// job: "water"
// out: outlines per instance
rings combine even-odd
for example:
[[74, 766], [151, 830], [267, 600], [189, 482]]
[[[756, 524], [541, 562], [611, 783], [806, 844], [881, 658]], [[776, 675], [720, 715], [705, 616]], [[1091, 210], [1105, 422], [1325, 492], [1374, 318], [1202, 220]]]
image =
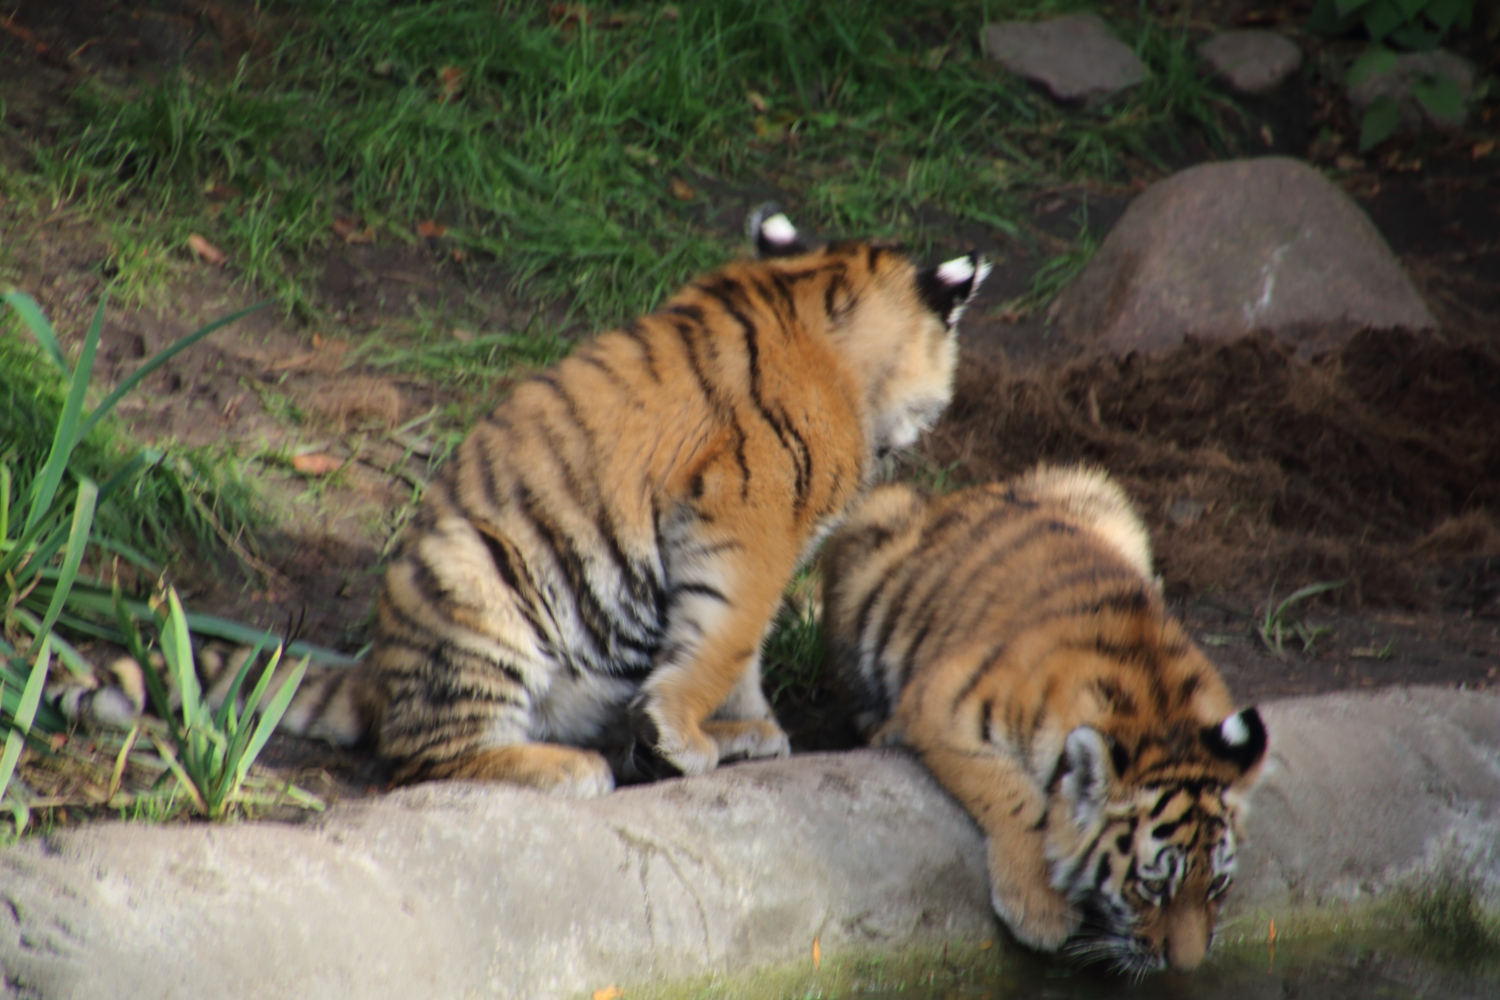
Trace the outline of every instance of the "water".
[[1408, 939], [1387, 935], [1352, 941], [1346, 937], [1278, 944], [1273, 955], [1265, 945], [1229, 950], [1193, 973], [1158, 972], [1133, 983], [1102, 971], [1074, 969], [1062, 963], [1033, 957], [1010, 955], [992, 970], [939, 968], [912, 976], [891, 977], [872, 966], [863, 982], [856, 981], [848, 991], [833, 995], [842, 1000], [1075, 1000], [1283, 1000], [1495, 1000], [1500, 997], [1500, 955], [1472, 957], [1462, 963], [1420, 954]]

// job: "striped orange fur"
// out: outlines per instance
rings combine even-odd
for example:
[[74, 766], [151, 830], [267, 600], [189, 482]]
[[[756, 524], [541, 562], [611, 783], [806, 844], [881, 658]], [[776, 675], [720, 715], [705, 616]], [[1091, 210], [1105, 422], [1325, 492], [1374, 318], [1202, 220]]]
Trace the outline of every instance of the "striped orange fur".
[[752, 218], [751, 233], [764, 259], [735, 263], [695, 281], [655, 312], [582, 345], [563, 361], [523, 383], [473, 429], [431, 485], [384, 580], [362, 679], [375, 706], [379, 750], [396, 764], [398, 780], [470, 778], [510, 781], [570, 795], [597, 795], [614, 786], [614, 774], [601, 751], [619, 750], [615, 763], [630, 776], [705, 772], [726, 758], [785, 755], [789, 745], [760, 689], [758, 651], [783, 589], [796, 567], [864, 489], [877, 453], [908, 445], [941, 414], [950, 396], [956, 352], [954, 324], [988, 268], [975, 253], [923, 272], [894, 247], [866, 241], [808, 247], [783, 214], [770, 207]]
[[1266, 732], [1254, 708], [1237, 712], [1216, 669], [1167, 612], [1151, 572], [1148, 535], [1122, 491], [1099, 471], [1045, 467], [1009, 483], [977, 487], [932, 500], [903, 485], [871, 492], [825, 545], [823, 607], [831, 664], [872, 740], [909, 745], [978, 822], [987, 837], [993, 906], [1018, 939], [1035, 947], [1110, 961], [1126, 971], [1196, 967], [1209, 943], [1220, 899], [1233, 875], [1240, 808], [1265, 756]]

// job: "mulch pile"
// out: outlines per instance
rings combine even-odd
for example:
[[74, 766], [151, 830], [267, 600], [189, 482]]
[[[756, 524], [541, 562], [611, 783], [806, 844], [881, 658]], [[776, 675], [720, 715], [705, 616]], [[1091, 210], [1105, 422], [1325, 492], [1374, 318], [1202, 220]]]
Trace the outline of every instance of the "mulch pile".
[[1328, 597], [1345, 606], [1471, 605], [1476, 613], [1500, 615], [1500, 351], [1486, 337], [1459, 344], [1435, 335], [1382, 331], [1357, 334], [1336, 353], [1310, 363], [1299, 361], [1267, 335], [1224, 344], [1190, 340], [1166, 355], [1092, 356], [1027, 372], [965, 358], [950, 412], [928, 441], [928, 459], [956, 482], [987, 481], [1012, 475], [1039, 461], [1092, 461], [1113, 473], [1135, 499], [1153, 533], [1160, 571], [1169, 590], [1285, 593], [1314, 581], [1348, 580]]

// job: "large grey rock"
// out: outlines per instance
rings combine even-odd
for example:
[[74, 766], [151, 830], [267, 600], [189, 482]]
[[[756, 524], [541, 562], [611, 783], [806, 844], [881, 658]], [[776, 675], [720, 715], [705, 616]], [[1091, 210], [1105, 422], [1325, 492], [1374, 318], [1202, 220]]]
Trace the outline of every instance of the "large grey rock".
[[[1447, 50], [1438, 49], [1429, 52], [1407, 53], [1395, 57], [1391, 66], [1383, 72], [1374, 73], [1347, 89], [1346, 97], [1357, 110], [1362, 111], [1378, 97], [1389, 96], [1397, 102], [1399, 112], [1398, 133], [1414, 134], [1426, 126], [1438, 129], [1449, 130], [1460, 128], [1467, 116], [1467, 103], [1473, 90], [1475, 66], [1467, 60]], [[1439, 76], [1448, 77], [1456, 87], [1462, 103], [1456, 111], [1448, 115], [1436, 113], [1418, 100], [1413, 86]]]
[[1075, 281], [1059, 295], [1052, 312], [1067, 337], [1120, 352], [1172, 348], [1190, 334], [1206, 339], [1231, 340], [1257, 330], [1267, 330], [1306, 356], [1334, 349], [1350, 334], [1364, 328], [1435, 329], [1435, 320], [1368, 217], [1348, 196], [1304, 162], [1279, 156], [1194, 166], [1151, 186], [1134, 200]]
[[[979, 831], [911, 759], [897, 752], [860, 751], [730, 767], [700, 778], [630, 789], [590, 802], [553, 800], [524, 790], [466, 785], [426, 786], [336, 808], [317, 825], [167, 826], [108, 824], [53, 834], [0, 852], [0, 996], [35, 998], [327, 998], [570, 997], [614, 983], [654, 982], [805, 960], [815, 935], [828, 955], [856, 947], [973, 942], [994, 936]], [[1490, 888], [1500, 884], [1500, 697], [1429, 689], [1373, 695], [1337, 695], [1265, 705], [1274, 765], [1254, 798], [1240, 880], [1224, 919], [1364, 898], [1427, 868], [1460, 861]]]
[[1198, 47], [1198, 55], [1218, 74], [1223, 77], [1238, 91], [1250, 94], [1259, 94], [1274, 89], [1300, 68], [1303, 53], [1293, 41], [1275, 32], [1261, 29], [1241, 29], [1218, 33]]
[[983, 35], [985, 53], [1019, 76], [1043, 84], [1055, 98], [1067, 101], [1099, 102], [1144, 80], [1148, 71], [1132, 50], [1112, 34], [1096, 14], [1075, 14], [1037, 22], [1003, 22], [986, 26]]

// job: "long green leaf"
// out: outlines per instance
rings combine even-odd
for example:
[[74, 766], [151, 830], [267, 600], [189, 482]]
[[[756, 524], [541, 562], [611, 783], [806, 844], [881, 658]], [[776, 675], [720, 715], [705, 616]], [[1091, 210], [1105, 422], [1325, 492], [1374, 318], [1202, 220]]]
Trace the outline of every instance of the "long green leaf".
[[65, 379], [71, 378], [72, 373], [66, 361], [54, 331], [45, 316], [32, 298], [23, 292], [13, 290], [0, 294], [0, 298], [18, 313], [35, 338], [41, 345], [61, 371]]
[[305, 656], [298, 663], [293, 672], [282, 685], [258, 722], [253, 736], [238, 764], [237, 775], [242, 780], [284, 715], [305, 675], [309, 660]]
[[[247, 719], [253, 716], [260, 703], [280, 664], [283, 654], [283, 649], [279, 645], [273, 652], [269, 662], [260, 676], [254, 689], [246, 700], [244, 718]], [[253, 730], [250, 725], [242, 725], [231, 741], [229, 761], [238, 775], [239, 764]]]
[[79, 485], [72, 525], [63, 562], [51, 600], [40, 625], [42, 633], [49, 633], [62, 609], [75, 580], [88, 543], [95, 511], [98, 489], [92, 479], [84, 476]]
[[101, 299], [99, 307], [85, 336], [78, 364], [73, 374], [68, 394], [57, 427], [49, 455], [33, 485], [33, 493], [26, 523], [28, 528], [39, 522], [49, 511], [57, 489], [67, 468], [72, 452], [83, 435], [79, 430], [80, 417], [91, 375], [93, 363], [103, 322], [105, 300]]
[[4, 751], [0, 756], [0, 800], [4, 797], [14, 773], [26, 735], [30, 732], [46, 677], [50, 666], [51, 652], [49, 638], [44, 636], [14, 718], [13, 726], [7, 734]]
[[269, 305], [273, 300], [267, 299], [215, 321], [181, 338], [155, 355], [138, 369], [119, 383], [116, 387], [95, 409], [80, 429], [80, 437], [87, 435], [99, 421], [107, 415], [124, 395], [173, 357], [217, 330]]
[[[220, 617], [190, 611], [185, 613], [187, 625], [194, 635], [209, 636], [240, 645], [253, 645], [266, 633], [266, 628], [252, 626]], [[110, 593], [93, 584], [75, 585], [69, 604], [72, 609], [106, 615], [114, 613], [114, 601]], [[357, 657], [299, 640], [286, 645], [287, 655], [308, 656], [319, 666], [349, 667], [359, 662]], [[147, 602], [122, 597], [122, 606], [131, 617], [147, 621], [153, 617]], [[36, 593], [49, 595], [49, 571], [43, 571], [43, 583], [36, 588]]]
[[[229, 729], [234, 706], [244, 682], [257, 660], [266, 643], [271, 640], [271, 634], [268, 630], [246, 656], [230, 685], [214, 719], [215, 728], [230, 734], [232, 741], [237, 734]], [[269, 672], [280, 655], [280, 647], [278, 646]], [[246, 704], [246, 714], [253, 710], [255, 701]], [[260, 688], [257, 686], [255, 698], [258, 702]], [[235, 724], [240, 721], [236, 717]]]

